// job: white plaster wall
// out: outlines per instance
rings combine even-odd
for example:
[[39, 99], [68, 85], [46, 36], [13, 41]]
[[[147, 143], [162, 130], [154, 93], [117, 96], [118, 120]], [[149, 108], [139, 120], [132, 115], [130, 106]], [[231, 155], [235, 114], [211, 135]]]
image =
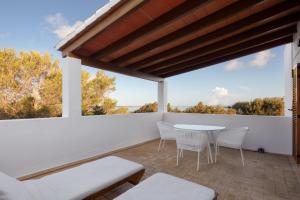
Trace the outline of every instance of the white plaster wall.
[[18, 177], [45, 169], [86, 158], [150, 140], [159, 137], [158, 131], [156, 127], [156, 122], [162, 119], [162, 114], [158, 113], [147, 113], [143, 114], [134, 114], [101, 116], [94, 116], [74, 118], [29, 119], [21, 120], [4, 120], [0, 121], [0, 170], [12, 176]]
[[257, 148], [262, 147], [268, 152], [274, 153], [292, 155], [292, 121], [291, 117], [260, 116], [232, 115], [224, 115], [202, 114], [178, 113], [164, 113], [164, 120], [174, 123], [202, 124], [209, 125], [222, 125], [228, 127], [238, 127], [245, 126], [249, 127], [250, 131], [246, 136], [244, 143], [244, 148], [252, 150], [257, 150]]
[[300, 64], [300, 47], [298, 47], [300, 36], [300, 22], [298, 22], [297, 28], [297, 32], [298, 33], [294, 34], [293, 38], [292, 49], [292, 59], [293, 67], [295, 67], [299, 62]]

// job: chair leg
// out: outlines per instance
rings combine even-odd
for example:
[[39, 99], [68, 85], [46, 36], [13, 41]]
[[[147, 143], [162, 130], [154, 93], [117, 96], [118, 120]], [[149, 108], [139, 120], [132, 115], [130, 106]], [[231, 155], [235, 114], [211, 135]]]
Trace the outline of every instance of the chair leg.
[[211, 163], [213, 163], [212, 153], [211, 152], [210, 143], [208, 141], [208, 147], [210, 158]]
[[243, 154], [242, 147], [240, 147], [241, 158], [243, 166], [245, 165], [244, 162], [244, 158]]
[[166, 140], [163, 140], [163, 149], [165, 146]]
[[218, 146], [216, 142], [215, 145], [215, 164], [217, 161], [217, 157], [218, 151], [217, 153], [218, 149]]
[[179, 164], [179, 157], [180, 151], [177, 147], [177, 159], [176, 166], [180, 165]]
[[200, 155], [200, 150], [198, 150], [197, 164], [197, 171], [199, 171], [199, 167]]
[[181, 149], [180, 153], [180, 157], [183, 158], [183, 149]]
[[158, 148], [158, 152], [159, 152], [161, 147], [162, 141], [162, 140], [161, 138], [159, 144]]
[[207, 150], [207, 158], [208, 164], [210, 164], [209, 153], [208, 146], [206, 150]]

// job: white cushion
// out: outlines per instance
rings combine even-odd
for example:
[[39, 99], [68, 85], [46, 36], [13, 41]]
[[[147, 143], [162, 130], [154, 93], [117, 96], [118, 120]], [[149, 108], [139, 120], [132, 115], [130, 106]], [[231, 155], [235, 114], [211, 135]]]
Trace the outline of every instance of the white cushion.
[[176, 177], [162, 173], [157, 173], [147, 179], [136, 186], [132, 188], [115, 199], [116, 200], [213, 200], [215, 196], [214, 190], [204, 186]]
[[82, 199], [103, 189], [116, 183], [129, 176], [145, 168], [143, 166], [137, 163], [113, 156], [110, 156], [105, 158], [101, 159], [73, 168], [41, 178], [41, 179], [26, 181], [24, 183], [28, 189], [35, 197], [35, 199], [52, 200], [71, 200]]
[[29, 192], [27, 191], [22, 182], [1, 172], [0, 173], [0, 200], [32, 200], [32, 198]]

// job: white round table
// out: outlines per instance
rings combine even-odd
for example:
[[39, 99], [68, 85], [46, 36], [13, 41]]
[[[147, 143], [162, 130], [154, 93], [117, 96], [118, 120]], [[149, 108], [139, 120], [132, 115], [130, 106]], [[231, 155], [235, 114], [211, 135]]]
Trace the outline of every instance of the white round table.
[[190, 130], [201, 131], [212, 131], [221, 130], [227, 128], [224, 126], [220, 126], [204, 125], [200, 125], [184, 124], [175, 124], [174, 127], [178, 129]]
[[[227, 127], [223, 126], [218, 126], [206, 125], [202, 125], [184, 124], [176, 124], [175, 123], [174, 128], [185, 130], [189, 130], [196, 131], [197, 134], [197, 131], [204, 131], [207, 133], [209, 138], [213, 138], [213, 136], [211, 135], [214, 131], [221, 130], [225, 129]], [[211, 150], [209, 140], [208, 143], [208, 148], [211, 161], [212, 162], [213, 162]]]

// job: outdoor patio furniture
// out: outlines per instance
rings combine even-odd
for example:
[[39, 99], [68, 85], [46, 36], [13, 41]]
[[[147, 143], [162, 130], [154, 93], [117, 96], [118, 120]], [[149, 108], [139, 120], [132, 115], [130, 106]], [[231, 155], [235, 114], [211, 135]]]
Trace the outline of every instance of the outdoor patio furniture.
[[161, 146], [161, 144], [163, 148], [165, 145], [165, 141], [168, 140], [175, 140], [176, 138], [176, 136], [174, 128], [172, 123], [162, 121], [158, 121], [157, 124], [159, 130], [160, 136], [160, 140], [158, 148], [158, 153], [160, 150]]
[[137, 163], [113, 156], [111, 156], [81, 165], [67, 170], [43, 177], [44, 178], [30, 180], [21, 182], [14, 178], [8, 176], [0, 172], [0, 199], [11, 200], [80, 200], [89, 197], [97, 196], [110, 190], [126, 182], [137, 184], [144, 173], [144, 167]]
[[179, 130], [178, 130], [177, 131], [176, 135], [177, 155], [177, 162], [176, 164], [178, 167], [179, 163], [179, 157], [183, 157], [183, 150], [185, 150], [194, 151], [198, 153], [197, 162], [197, 171], [199, 170], [200, 152], [202, 152], [206, 147], [207, 149], [207, 153], [208, 165], [210, 160], [209, 151], [209, 143], [207, 134], [204, 133], [200, 131]]
[[215, 163], [217, 160], [217, 156], [219, 152], [219, 146], [222, 146], [230, 148], [238, 149], [240, 150], [241, 158], [243, 166], [245, 165], [244, 162], [244, 157], [242, 149], [242, 146], [244, 139], [245, 136], [249, 130], [248, 127], [239, 127], [241, 128], [237, 128], [227, 129], [223, 131], [216, 135], [215, 154]]
[[192, 182], [176, 177], [167, 174], [161, 173], [156, 173], [142, 182], [136, 186], [132, 188], [115, 199], [116, 200], [212, 200], [217, 199], [217, 193], [212, 189]]
[[208, 145], [208, 149], [211, 163], [213, 160], [210, 145], [210, 141], [212, 141], [212, 143], [215, 143], [215, 138], [214, 134], [217, 130], [218, 131], [222, 130], [226, 128], [225, 126], [220, 126], [206, 125], [202, 125], [184, 124], [176, 124], [175, 123], [174, 128], [181, 130], [188, 130], [195, 131], [195, 133], [200, 133], [207, 134], [208, 140], [207, 139]]

